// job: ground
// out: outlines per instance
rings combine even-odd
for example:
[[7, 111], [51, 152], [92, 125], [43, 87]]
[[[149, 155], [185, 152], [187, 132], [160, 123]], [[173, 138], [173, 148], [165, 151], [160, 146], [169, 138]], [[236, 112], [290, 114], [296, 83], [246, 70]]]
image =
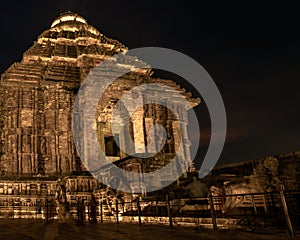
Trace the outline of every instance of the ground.
[[196, 239], [205, 239], [209, 240], [226, 239], [230, 240], [241, 239], [261, 239], [280, 240], [291, 239], [286, 233], [269, 234], [262, 234], [239, 231], [220, 231], [216, 232], [205, 230], [197, 232], [192, 228], [188, 227], [176, 227], [172, 232], [167, 226], [157, 225], [142, 225], [140, 228], [138, 225], [128, 224], [90, 224], [79, 225], [74, 222], [62, 222], [54, 221], [47, 223], [43, 220], [29, 219], [13, 219], [15, 220], [0, 219], [0, 239], [10, 240], [11, 239], [27, 240], [31, 239], [42, 240], [65, 240], [69, 239], [73, 240], [110, 239], [127, 240], [131, 239], [138, 240], [162, 239], [167, 240], [176, 240], [187, 239], [191, 240]]

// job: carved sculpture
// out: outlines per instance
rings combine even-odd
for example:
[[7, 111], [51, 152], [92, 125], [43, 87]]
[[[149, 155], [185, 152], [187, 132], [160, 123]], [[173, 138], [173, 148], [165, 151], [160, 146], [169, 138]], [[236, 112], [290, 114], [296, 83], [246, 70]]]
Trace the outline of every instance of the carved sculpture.
[[65, 219], [68, 217], [69, 213], [70, 210], [68, 201], [67, 201], [65, 184], [63, 182], [60, 178], [59, 180], [58, 178], [57, 183], [55, 195], [55, 198], [57, 202], [58, 206], [58, 214], [59, 218], [64, 220]]

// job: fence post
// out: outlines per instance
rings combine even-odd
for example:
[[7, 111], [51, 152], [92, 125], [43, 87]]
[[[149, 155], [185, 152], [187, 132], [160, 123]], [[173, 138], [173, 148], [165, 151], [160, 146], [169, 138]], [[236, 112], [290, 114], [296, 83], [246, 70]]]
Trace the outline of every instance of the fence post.
[[100, 205], [100, 222], [103, 223], [103, 204], [101, 200]]
[[182, 213], [182, 209], [181, 202], [181, 198], [179, 198], [179, 210], [178, 211], [181, 216]]
[[119, 213], [118, 208], [118, 201], [116, 198], [116, 204], [115, 202], [116, 206], [116, 218], [117, 224], [119, 224], [119, 220], [118, 211]]
[[87, 213], [88, 217], [87, 215], [88, 219], [88, 222], [92, 221], [91, 220], [90, 216], [91, 218], [90, 209], [90, 203], [88, 203], [87, 205], [87, 209], [88, 215]]
[[257, 214], [257, 210], [255, 200], [255, 196], [251, 194], [251, 199], [255, 214], [256, 216]]
[[284, 185], [280, 185], [280, 196], [283, 209], [286, 220], [287, 225], [289, 230], [290, 235], [293, 237], [295, 237], [295, 235], [292, 224], [290, 218], [287, 205], [286, 200], [286, 198], [284, 192]]
[[137, 204], [138, 216], [139, 226], [141, 226], [141, 213], [140, 204], [139, 197], [137, 197]]
[[208, 195], [209, 199], [210, 209], [211, 215], [213, 226], [213, 230], [216, 231], [217, 231], [217, 225], [215, 212], [214, 207], [213, 198], [211, 192], [209, 191]]
[[174, 228], [172, 220], [170, 205], [169, 197], [170, 196], [166, 195], [167, 210], [169, 221], [169, 226], [172, 231]]
[[48, 200], [49, 199], [45, 199], [46, 213], [46, 219], [47, 223], [49, 219], [48, 220], [49, 216], [49, 212], [48, 205], [49, 207]]
[[[266, 194], [264, 192], [262, 196], [263, 196], [263, 201], [265, 213], [269, 212], [268, 211], [267, 206]], [[268, 197], [268, 196], [267, 195], [267, 197]]]

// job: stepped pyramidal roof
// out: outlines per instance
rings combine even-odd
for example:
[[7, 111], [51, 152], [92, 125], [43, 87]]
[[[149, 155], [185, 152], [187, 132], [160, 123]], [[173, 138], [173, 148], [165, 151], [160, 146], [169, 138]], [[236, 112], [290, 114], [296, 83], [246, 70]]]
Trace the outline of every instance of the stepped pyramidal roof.
[[39, 36], [37, 41], [24, 54], [21, 63], [13, 64], [2, 76], [2, 83], [8, 82], [10, 83], [22, 81], [24, 83], [33, 84], [37, 84], [40, 79], [58, 81], [69, 81], [73, 82], [80, 81], [80, 78], [85, 77], [89, 70], [107, 57], [122, 52], [126, 52], [127, 48], [122, 44], [116, 40], [108, 38], [102, 34], [96, 29], [88, 24], [86, 20], [77, 14], [68, 12], [61, 15], [53, 21], [51, 28], [45, 31]]

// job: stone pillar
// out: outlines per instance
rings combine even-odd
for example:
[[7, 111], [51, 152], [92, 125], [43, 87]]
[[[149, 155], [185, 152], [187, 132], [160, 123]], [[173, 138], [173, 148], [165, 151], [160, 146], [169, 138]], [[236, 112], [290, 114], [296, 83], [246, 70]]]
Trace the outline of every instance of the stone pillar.
[[40, 99], [38, 97], [38, 91], [36, 90], [37, 91], [33, 91], [34, 95], [34, 97], [33, 104], [34, 102], [33, 111], [33, 124], [32, 129], [31, 148], [31, 153], [33, 153], [31, 156], [33, 164], [33, 169], [36, 175], [38, 172], [38, 145], [37, 147], [38, 141], [37, 137], [38, 133], [38, 122], [41, 122], [39, 121], [38, 120], [39, 116], [40, 116], [38, 103]]
[[101, 149], [103, 150], [101, 151], [105, 151], [105, 147], [104, 134], [104, 128], [106, 127], [106, 123], [103, 122], [99, 122], [98, 120], [97, 125], [98, 141], [99, 144]]
[[[124, 131], [124, 128], [128, 126], [126, 126], [122, 123], [120, 123], [120, 131], [118, 132], [119, 136], [119, 143], [120, 147], [119, 145], [120, 151], [120, 158], [123, 158], [127, 156], [126, 151], [127, 153], [126, 139], [124, 133], [127, 131]], [[122, 151], [123, 150], [125, 151]]]
[[37, 194], [41, 194], [41, 184], [39, 183], [37, 183]]
[[[146, 118], [145, 119], [145, 128], [146, 136], [147, 148], [147, 152], [150, 153], [155, 153], [157, 152], [157, 148], [156, 144], [151, 143], [151, 141], [150, 128], [153, 127], [154, 124], [154, 122], [153, 118], [148, 118], [150, 117]], [[153, 128], [154, 132], [155, 135], [155, 129]], [[152, 140], [154, 140], [153, 138]]]
[[145, 153], [145, 145], [144, 126], [144, 121], [143, 117], [144, 115], [144, 111], [142, 107], [139, 107], [134, 113], [132, 117], [133, 125], [134, 138], [135, 148], [135, 153]]
[[183, 142], [182, 144], [181, 131], [181, 126], [180, 121], [173, 121], [172, 124], [172, 128], [174, 140], [174, 143], [175, 153], [180, 155], [183, 159], [184, 156], [182, 155], [183, 151], [182, 146]]

